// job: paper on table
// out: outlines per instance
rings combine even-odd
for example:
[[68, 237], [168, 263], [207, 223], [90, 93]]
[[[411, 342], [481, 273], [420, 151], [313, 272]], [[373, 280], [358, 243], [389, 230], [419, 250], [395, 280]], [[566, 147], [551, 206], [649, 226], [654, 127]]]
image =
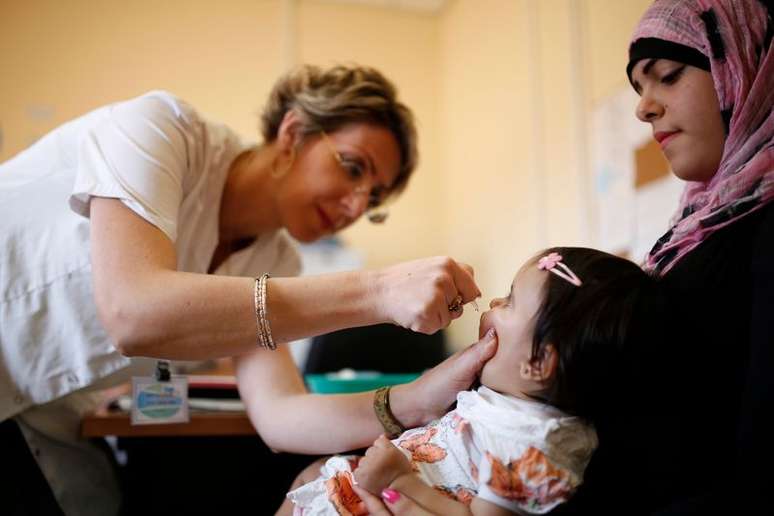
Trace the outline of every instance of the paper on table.
[[[244, 404], [241, 400], [225, 399], [189, 398], [188, 403], [189, 409], [196, 410], [235, 412], [244, 412], [245, 408]], [[120, 409], [127, 412], [131, 411], [132, 401], [130, 396], [126, 395], [122, 395], [115, 401]]]

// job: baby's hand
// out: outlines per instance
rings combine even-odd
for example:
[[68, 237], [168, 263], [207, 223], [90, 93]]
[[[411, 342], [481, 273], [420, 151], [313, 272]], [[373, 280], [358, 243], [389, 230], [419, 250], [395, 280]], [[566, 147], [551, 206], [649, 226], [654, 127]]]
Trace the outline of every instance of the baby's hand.
[[357, 468], [354, 472], [355, 479], [359, 486], [378, 496], [382, 490], [388, 487], [397, 477], [407, 473], [412, 473], [411, 465], [406, 456], [382, 434], [366, 452], [364, 457], [360, 460]]

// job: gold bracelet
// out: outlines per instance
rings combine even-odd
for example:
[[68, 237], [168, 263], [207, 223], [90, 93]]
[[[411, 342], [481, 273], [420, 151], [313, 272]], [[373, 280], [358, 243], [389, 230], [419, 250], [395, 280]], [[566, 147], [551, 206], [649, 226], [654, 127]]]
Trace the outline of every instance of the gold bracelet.
[[392, 387], [387, 386], [379, 388], [375, 392], [373, 406], [377, 417], [387, 434], [389, 438], [393, 439], [399, 436], [405, 430], [400, 423], [391, 412], [389, 402], [389, 394]]
[[254, 304], [257, 326], [258, 345], [265, 349], [276, 350], [276, 344], [273, 339], [267, 315], [266, 300], [266, 280], [270, 277], [268, 273], [261, 276], [255, 279], [254, 288]]
[[254, 283], [254, 310], [256, 318], [257, 338], [258, 343], [259, 347], [265, 348], [266, 346], [264, 341], [263, 332], [261, 326], [262, 325], [260, 303], [261, 305], [260, 284], [260, 278], [255, 278]]
[[268, 312], [266, 300], [267, 290], [267, 281], [270, 276], [267, 272], [260, 277], [261, 304], [260, 302], [261, 310], [261, 329], [266, 347], [271, 350], [276, 350], [276, 344], [273, 339], [270, 326], [268, 319]]

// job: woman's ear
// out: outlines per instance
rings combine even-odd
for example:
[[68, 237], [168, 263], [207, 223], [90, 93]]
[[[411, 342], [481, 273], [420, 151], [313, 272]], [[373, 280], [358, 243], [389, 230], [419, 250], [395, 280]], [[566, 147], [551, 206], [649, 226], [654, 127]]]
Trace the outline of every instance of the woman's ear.
[[284, 115], [279, 127], [276, 140], [277, 147], [280, 152], [291, 154], [295, 152], [303, 137], [302, 135], [303, 121], [300, 114], [295, 109], [289, 109]]

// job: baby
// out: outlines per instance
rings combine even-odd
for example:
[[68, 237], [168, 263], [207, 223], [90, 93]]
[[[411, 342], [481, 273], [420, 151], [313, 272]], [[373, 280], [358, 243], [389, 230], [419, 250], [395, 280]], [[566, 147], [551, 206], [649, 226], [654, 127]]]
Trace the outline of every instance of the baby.
[[596, 250], [581, 248], [552, 248], [527, 262], [517, 273], [506, 297], [494, 299], [480, 321], [479, 336], [494, 332], [498, 340], [498, 351], [482, 370], [479, 389], [458, 393], [456, 408], [428, 426], [408, 430], [391, 442], [382, 435], [362, 458], [338, 456], [330, 458], [321, 469], [320, 477], [288, 493], [287, 497], [295, 504], [294, 513], [305, 515], [368, 514], [364, 505], [352, 488], [353, 482], [378, 496], [384, 488], [397, 488], [432, 513], [446, 513], [453, 503], [467, 504], [472, 514], [511, 512], [519, 514], [544, 514], [566, 501], [583, 481], [584, 471], [598, 443], [593, 423], [612, 403], [607, 393], [615, 389], [616, 361], [632, 330], [635, 309], [647, 296], [656, 281], [630, 261]]

